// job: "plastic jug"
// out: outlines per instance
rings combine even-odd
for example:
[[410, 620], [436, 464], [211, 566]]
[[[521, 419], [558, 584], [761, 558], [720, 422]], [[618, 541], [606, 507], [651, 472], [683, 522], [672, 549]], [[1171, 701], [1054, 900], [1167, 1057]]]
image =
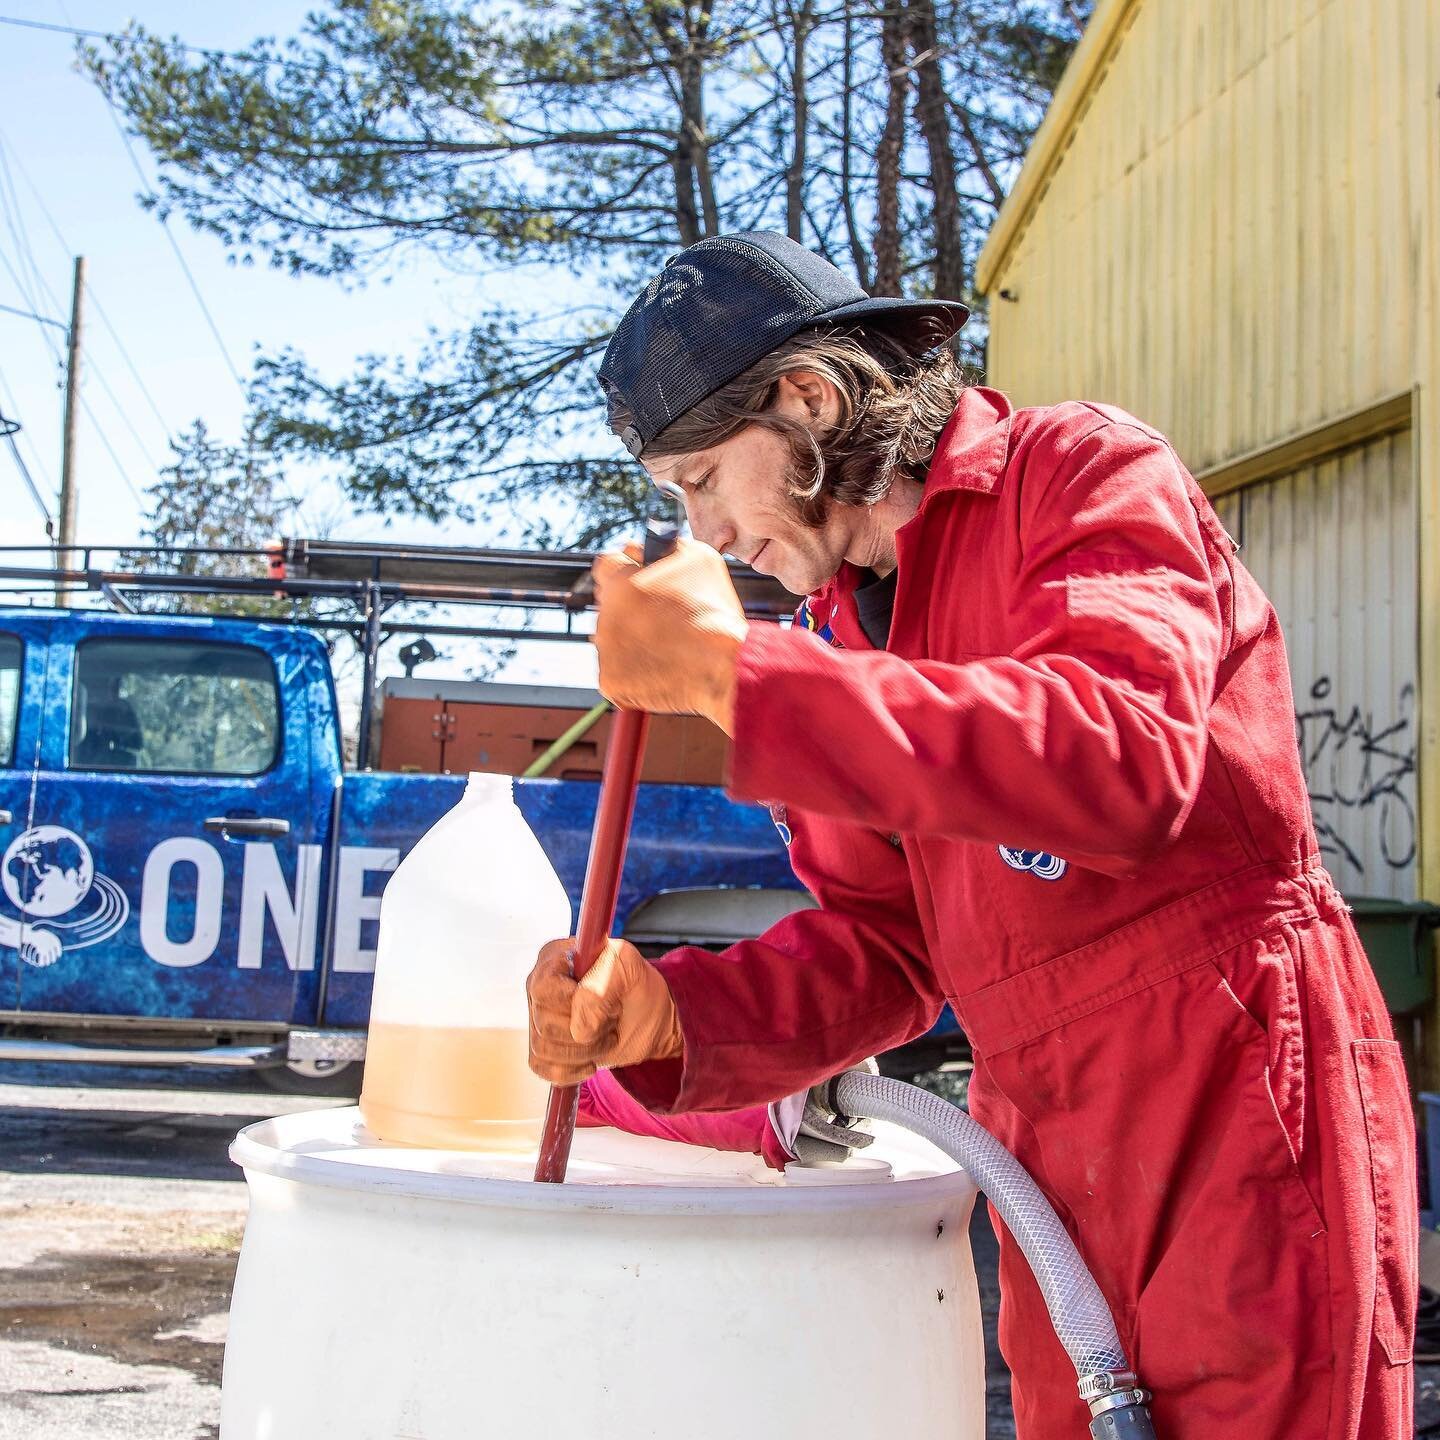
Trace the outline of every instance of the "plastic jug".
[[460, 803], [424, 835], [392, 876], [383, 899], [361, 1111], [369, 1132], [382, 1140], [432, 1147], [503, 1151], [536, 1149], [549, 1090], [527, 1067], [528, 1021], [525, 981], [542, 943], [571, 933], [571, 908], [562, 884], [512, 798], [512, 780], [504, 775], [472, 773]]

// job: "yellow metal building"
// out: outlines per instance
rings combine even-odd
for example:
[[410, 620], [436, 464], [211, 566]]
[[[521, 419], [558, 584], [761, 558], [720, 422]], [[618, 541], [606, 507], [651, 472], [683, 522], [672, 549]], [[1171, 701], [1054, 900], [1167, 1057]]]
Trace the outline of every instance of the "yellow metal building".
[[1119, 404], [1164, 430], [1202, 483], [1280, 612], [1290, 652], [1308, 783], [1327, 861], [1346, 894], [1440, 901], [1440, 0], [1101, 0], [978, 263], [978, 288], [990, 298], [989, 380], [1024, 405], [1084, 397]]

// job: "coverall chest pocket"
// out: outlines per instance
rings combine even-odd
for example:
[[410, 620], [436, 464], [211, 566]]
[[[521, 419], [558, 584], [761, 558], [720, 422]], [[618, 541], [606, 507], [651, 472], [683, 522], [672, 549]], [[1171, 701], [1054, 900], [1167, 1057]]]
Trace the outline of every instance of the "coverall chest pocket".
[[1376, 1254], [1374, 1332], [1392, 1365], [1408, 1364], [1412, 1357], [1417, 1298], [1418, 1245], [1416, 1176], [1409, 1130], [1409, 1092], [1400, 1045], [1392, 1040], [1364, 1039], [1352, 1042], [1370, 1162]]

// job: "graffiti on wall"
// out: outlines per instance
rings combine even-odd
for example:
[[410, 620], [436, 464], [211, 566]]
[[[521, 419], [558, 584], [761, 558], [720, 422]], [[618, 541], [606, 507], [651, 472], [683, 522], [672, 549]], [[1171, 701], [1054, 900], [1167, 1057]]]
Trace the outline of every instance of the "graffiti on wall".
[[1414, 778], [1416, 767], [1415, 686], [1403, 684], [1393, 707], [1386, 714], [1339, 702], [1331, 676], [1320, 676], [1311, 686], [1303, 708], [1296, 712], [1297, 735], [1321, 851], [1341, 885], [1368, 878], [1377, 886], [1383, 877], [1374, 873], [1377, 868], [1400, 872], [1415, 863], [1417, 835]]

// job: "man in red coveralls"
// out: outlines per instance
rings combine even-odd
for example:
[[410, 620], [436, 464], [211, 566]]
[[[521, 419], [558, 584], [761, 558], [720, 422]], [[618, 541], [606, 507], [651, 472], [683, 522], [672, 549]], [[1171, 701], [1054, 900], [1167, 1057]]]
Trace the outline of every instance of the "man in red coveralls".
[[[546, 947], [531, 978], [532, 1064], [545, 1079], [572, 1083], [605, 1066], [638, 1101], [657, 1113], [724, 1110], [774, 1100], [925, 1031], [948, 999], [975, 1049], [970, 1110], [1014, 1152], [1051, 1199], [1108, 1299], [1164, 1440], [1390, 1440], [1410, 1432], [1417, 1223], [1413, 1126], [1402, 1059], [1348, 913], [1319, 860], [1297, 750], [1286, 658], [1275, 614], [1164, 437], [1116, 408], [1079, 402], [1018, 411], [997, 391], [964, 387], [943, 342], [965, 319], [958, 305], [869, 298], [820, 258], [774, 235], [701, 241], [666, 266], [624, 316], [601, 367], [613, 427], [661, 487], [681, 494], [697, 541], [643, 571], [630, 556], [598, 561], [600, 689], [621, 706], [708, 715], [730, 735], [730, 793], [769, 804], [819, 907], [717, 955], [687, 946], [652, 963], [618, 940], [577, 987], [561, 941]], [[1003, 1233], [1001, 1330], [1021, 1440], [1084, 1436], [1088, 1416], [1022, 1255]], [[745, 621], [719, 552], [730, 552], [807, 597], [793, 629]]]

